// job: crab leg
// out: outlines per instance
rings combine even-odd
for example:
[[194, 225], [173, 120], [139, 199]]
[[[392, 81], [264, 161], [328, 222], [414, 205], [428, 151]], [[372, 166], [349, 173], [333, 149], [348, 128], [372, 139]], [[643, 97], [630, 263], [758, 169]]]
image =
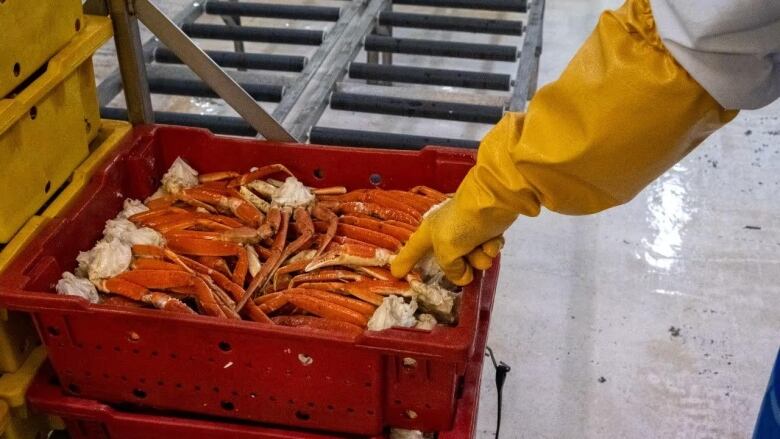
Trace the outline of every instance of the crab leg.
[[198, 178], [201, 183], [215, 182], [230, 179], [234, 179], [240, 176], [241, 174], [231, 171], [224, 171], [220, 172], [216, 172], [203, 174], [199, 174]]
[[412, 233], [406, 228], [388, 224], [387, 222], [377, 220], [372, 218], [351, 216], [344, 216], [340, 218], [341, 223], [359, 227], [377, 232], [381, 234], [390, 236], [402, 242], [407, 242]]
[[312, 189], [312, 193], [319, 196], [326, 195], [340, 195], [348, 193], [346, 187], [342, 186], [336, 186], [334, 187], [320, 188], [316, 188]]
[[232, 276], [232, 281], [240, 286], [244, 285], [249, 266], [249, 257], [246, 249], [241, 245], [241, 249], [238, 253], [238, 259], [234, 268]]
[[227, 291], [232, 296], [233, 300], [237, 301], [241, 299], [245, 292], [242, 287], [232, 282], [227, 276], [192, 259], [183, 256], [179, 257], [180, 263], [185, 265], [185, 266], [205, 275], [210, 276], [213, 281], [221, 288]]
[[233, 187], [242, 186], [270, 175], [278, 173], [285, 173], [292, 177], [293, 175], [284, 165], [278, 164], [273, 164], [271, 165], [264, 166], [254, 171], [244, 174], [239, 177], [233, 179], [228, 185], [228, 187]]
[[240, 311], [245, 304], [250, 300], [258, 289], [262, 289], [270, 277], [273, 271], [278, 265], [284, 250], [285, 246], [289, 223], [290, 213], [289, 209], [284, 209], [281, 213], [281, 223], [273, 243], [270, 254], [258, 274], [252, 280], [244, 295], [237, 305], [236, 310]]
[[418, 211], [415, 207], [406, 204], [403, 200], [399, 200], [400, 196], [388, 194], [385, 190], [363, 190], [361, 191], [354, 191], [340, 197], [342, 202], [359, 202], [372, 203], [387, 208], [408, 214], [419, 222], [422, 218], [422, 213]]
[[287, 300], [293, 305], [310, 313], [332, 320], [339, 320], [354, 324], [361, 327], [366, 327], [369, 318], [358, 312], [340, 305], [315, 297], [304, 294], [293, 294], [288, 294]]
[[356, 337], [364, 332], [363, 328], [353, 324], [336, 320], [330, 320], [318, 317], [310, 316], [294, 315], [296, 316], [277, 316], [272, 318], [273, 322], [282, 326], [310, 328], [331, 331], [348, 333]]
[[337, 232], [338, 222], [339, 220], [335, 213], [317, 204], [315, 204], [312, 210], [312, 214], [319, 220], [327, 222], [327, 228], [320, 243], [315, 257], [320, 255], [330, 243]]
[[338, 233], [341, 235], [371, 244], [383, 248], [393, 251], [397, 251], [401, 249], [402, 243], [397, 239], [391, 236], [372, 230], [344, 223], [338, 224]]
[[314, 259], [312, 258], [307, 258], [295, 262], [291, 262], [286, 265], [281, 267], [275, 271], [273, 278], [273, 282], [274, 290], [278, 289], [280, 280], [286, 277], [289, 281], [289, 274], [298, 271], [303, 271], [308, 264]]
[[448, 198], [446, 195], [432, 188], [422, 185], [421, 186], [417, 186], [409, 190], [410, 193], [414, 193], [422, 195], [429, 198], [437, 200], [437, 203], [444, 201]]
[[355, 311], [369, 318], [371, 317], [376, 309], [376, 306], [366, 302], [325, 291], [310, 289], [293, 288], [280, 292], [285, 295], [295, 295], [300, 294], [305, 296], [318, 298], [323, 300]]
[[187, 288], [190, 293], [194, 294], [204, 312], [212, 316], [225, 317], [225, 315], [217, 304], [213, 293], [202, 279], [195, 275], [186, 272], [180, 271], [144, 270], [133, 270], [119, 274], [116, 277], [142, 286], [146, 288], [160, 289], [175, 288], [179, 287], [183, 288]]
[[393, 254], [385, 249], [351, 244], [342, 244], [316, 258], [306, 267], [305, 271], [310, 272], [317, 269], [330, 266], [341, 265], [374, 266], [386, 266], [390, 261]]
[[180, 271], [186, 271], [184, 268], [174, 263], [166, 262], [162, 260], [158, 259], [146, 258], [142, 258], [136, 259], [132, 262], [133, 269], [150, 270], [157, 270]]
[[185, 189], [180, 196], [184, 201], [188, 201], [194, 200], [216, 206], [221, 210], [231, 212], [240, 220], [244, 223], [252, 227], [257, 227], [263, 219], [263, 214], [252, 204], [239, 196], [234, 196], [226, 195], [217, 191], [201, 187], [195, 187], [193, 188]]
[[374, 203], [364, 202], [344, 202], [322, 201], [323, 206], [344, 214], [363, 214], [384, 220], [394, 220], [413, 225], [418, 225], [420, 220], [413, 216], [405, 212], [382, 206]]
[[136, 283], [115, 277], [116, 278], [107, 279], [101, 282], [100, 289], [103, 291], [121, 295], [121, 296], [152, 305], [159, 309], [177, 313], [196, 314], [181, 301], [161, 292], [152, 292], [143, 286]]
[[356, 271], [367, 275], [376, 280], [381, 280], [386, 281], [395, 280], [391, 273], [389, 269], [378, 267], [355, 266], [353, 267], [349, 267]]
[[215, 270], [224, 275], [228, 276], [232, 276], [232, 275], [228, 266], [224, 259], [222, 257], [214, 256], [196, 256], [194, 259], [210, 269]]
[[304, 273], [293, 277], [289, 283], [288, 288], [292, 288], [296, 283], [307, 282], [339, 281], [355, 281], [364, 280], [364, 276], [351, 271], [343, 270], [321, 270], [316, 272]]
[[165, 256], [164, 249], [161, 247], [150, 245], [144, 245], [138, 244], [132, 246], [131, 249], [133, 257], [138, 258], [144, 258], [163, 259]]

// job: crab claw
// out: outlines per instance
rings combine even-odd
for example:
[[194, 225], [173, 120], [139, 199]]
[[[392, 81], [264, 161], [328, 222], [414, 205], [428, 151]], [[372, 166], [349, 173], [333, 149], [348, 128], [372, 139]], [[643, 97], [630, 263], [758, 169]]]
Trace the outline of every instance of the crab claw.
[[304, 272], [310, 272], [320, 268], [339, 265], [370, 266], [384, 266], [390, 263], [394, 255], [389, 251], [385, 249], [354, 244], [342, 244], [327, 252], [319, 256], [306, 266]]

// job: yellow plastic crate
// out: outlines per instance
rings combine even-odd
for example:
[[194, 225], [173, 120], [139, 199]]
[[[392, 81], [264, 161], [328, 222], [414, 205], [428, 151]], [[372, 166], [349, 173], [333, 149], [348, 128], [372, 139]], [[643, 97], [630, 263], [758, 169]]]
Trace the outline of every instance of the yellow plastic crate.
[[[27, 409], [25, 395], [36, 374], [46, 357], [45, 348], [41, 346], [35, 349], [17, 372], [0, 376], [0, 403], [6, 407], [5, 420], [0, 420], [0, 427], [5, 426], [0, 431], [0, 439], [28, 439], [45, 438], [52, 429], [61, 423], [49, 416], [32, 413]], [[3, 408], [0, 406], [0, 415], [2, 415]]]
[[[93, 174], [96, 167], [107, 155], [114, 150], [121, 141], [131, 131], [131, 125], [126, 122], [103, 120], [98, 134], [92, 145], [92, 154], [73, 173], [67, 185], [60, 194], [46, 209], [42, 214], [31, 217], [24, 226], [6, 246], [0, 249], [0, 272], [8, 263], [26, 244], [38, 229], [42, 225], [51, 218], [57, 216], [79, 192]], [[0, 373], [9, 372], [14, 372], [20, 368], [32, 349], [39, 344], [34, 328], [28, 316], [23, 313], [9, 312], [0, 308]]]
[[81, 32], [48, 62], [46, 71], [27, 86], [16, 97], [0, 100], [0, 161], [4, 169], [0, 173], [0, 243], [7, 243], [20, 227], [54, 194], [80, 162], [88, 156], [88, 144], [97, 134], [100, 123], [97, 97], [91, 55], [112, 36], [111, 22], [107, 17], [84, 16]]
[[1, 0], [0, 5], [0, 27], [2, 34], [0, 41], [0, 97], [5, 97], [34, 73], [71, 40], [84, 27], [81, 0]]

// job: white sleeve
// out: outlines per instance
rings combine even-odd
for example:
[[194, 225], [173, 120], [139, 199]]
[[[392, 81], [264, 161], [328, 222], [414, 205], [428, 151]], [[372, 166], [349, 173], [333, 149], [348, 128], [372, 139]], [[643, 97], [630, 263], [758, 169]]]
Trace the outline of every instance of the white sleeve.
[[726, 109], [755, 109], [769, 104], [780, 96], [780, 0], [650, 0], [659, 35], [669, 51], [682, 66]]

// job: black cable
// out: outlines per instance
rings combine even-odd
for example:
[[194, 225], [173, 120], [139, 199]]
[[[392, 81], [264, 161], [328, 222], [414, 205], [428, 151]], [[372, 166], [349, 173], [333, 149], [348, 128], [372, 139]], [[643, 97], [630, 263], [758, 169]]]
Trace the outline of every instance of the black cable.
[[498, 405], [497, 403], [497, 418], [495, 438], [498, 439], [500, 432], [502, 408], [502, 391], [507, 375], [511, 369], [511, 367], [503, 362], [504, 361], [497, 362], [491, 348], [487, 345], [486, 349], [490, 357], [496, 372], [495, 380], [496, 382]]

